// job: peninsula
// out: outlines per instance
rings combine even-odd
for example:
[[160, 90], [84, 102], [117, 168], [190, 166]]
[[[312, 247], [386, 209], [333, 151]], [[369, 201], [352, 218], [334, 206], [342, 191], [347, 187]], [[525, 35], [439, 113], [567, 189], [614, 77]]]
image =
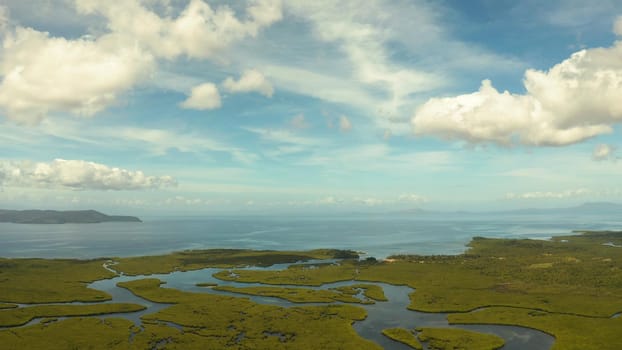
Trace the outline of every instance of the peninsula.
[[139, 218], [132, 216], [127, 216], [107, 215], [97, 211], [93, 210], [61, 211], [49, 210], [10, 210], [0, 209], [0, 222], [27, 224], [54, 224], [77, 223], [91, 223], [114, 222], [142, 222]]

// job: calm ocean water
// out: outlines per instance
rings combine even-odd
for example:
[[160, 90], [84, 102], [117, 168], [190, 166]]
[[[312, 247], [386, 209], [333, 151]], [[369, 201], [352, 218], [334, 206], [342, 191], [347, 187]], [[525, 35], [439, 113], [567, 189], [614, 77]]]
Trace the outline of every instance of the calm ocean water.
[[158, 254], [187, 249], [228, 248], [273, 249], [281, 250], [290, 249], [336, 248], [362, 251], [379, 258], [398, 253], [431, 254], [458, 254], [466, 250], [465, 246], [473, 236], [545, 239], [552, 236], [568, 234], [573, 230], [601, 229], [622, 230], [622, 217], [552, 215], [437, 215], [398, 216], [299, 217], [237, 217], [147, 218], [141, 223], [68, 224], [60, 225], [33, 225], [0, 223], [0, 257], [85, 258]]

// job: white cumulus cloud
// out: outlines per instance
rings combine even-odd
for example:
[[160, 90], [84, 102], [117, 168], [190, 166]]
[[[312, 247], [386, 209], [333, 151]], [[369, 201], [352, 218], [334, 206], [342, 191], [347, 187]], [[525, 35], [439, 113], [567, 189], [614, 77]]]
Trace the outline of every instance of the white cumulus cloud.
[[215, 109], [221, 107], [221, 98], [217, 87], [212, 83], [207, 82], [199, 85], [192, 88], [191, 92], [187, 99], [180, 104], [181, 108], [203, 110]]
[[138, 0], [113, 1], [103, 0], [75, 0], [76, 6], [79, 12], [83, 14], [100, 14], [108, 20], [108, 27], [111, 32], [131, 37], [142, 46], [159, 57], [173, 59], [181, 55], [185, 55], [192, 58], [206, 58], [213, 57], [232, 44], [247, 37], [255, 37], [261, 29], [281, 19], [282, 13], [280, 0], [251, 0], [246, 9], [246, 15], [241, 20], [230, 7], [224, 5], [214, 8], [202, 0], [191, 0], [177, 17], [161, 16]]
[[[173, 11], [156, 12], [154, 2], [134, 0], [120, 1], [94, 0], [74, 0], [74, 5], [80, 15], [99, 16], [105, 20], [106, 28], [75, 39], [52, 36], [46, 32], [20, 26], [11, 26], [5, 8], [0, 8], [0, 113], [20, 123], [36, 124], [52, 112], [68, 112], [76, 115], [91, 116], [118, 102], [121, 95], [140, 83], [148, 80], [157, 69], [159, 60], [173, 60], [183, 56], [195, 59], [217, 59], [219, 54], [237, 41], [257, 36], [260, 30], [282, 19], [281, 0], [248, 0], [244, 13], [237, 15], [229, 6], [223, 5], [214, 8], [203, 0], [191, 0], [173, 17]], [[259, 88], [262, 93], [271, 95], [272, 88], [264, 82]]]
[[417, 109], [412, 118], [415, 134], [432, 135], [448, 139], [459, 139], [474, 143], [489, 142], [504, 145], [520, 144], [542, 146], [560, 146], [576, 143], [598, 135], [612, 132], [612, 124], [622, 122], [622, 64], [622, 41], [616, 41], [612, 47], [582, 50], [547, 71], [527, 70], [524, 79], [526, 94], [514, 94], [497, 91], [487, 79], [477, 92], [453, 97], [431, 99]]
[[592, 153], [592, 157], [593, 159], [598, 161], [610, 159], [614, 159], [616, 158], [615, 153], [616, 147], [611, 145], [605, 144], [599, 144], [597, 145], [596, 145]]
[[154, 189], [163, 187], [176, 186], [176, 180], [170, 176], [147, 176], [141, 171], [133, 171], [82, 160], [72, 160], [56, 159], [51, 162], [11, 161], [0, 161], [0, 184], [13, 187], [58, 188], [64, 188], [78, 190], [129, 190]]
[[339, 129], [342, 131], [347, 132], [351, 130], [353, 126], [351, 122], [347, 116], [343, 115], [341, 115], [339, 121]]
[[54, 111], [68, 111], [78, 115], [91, 116], [117, 101], [119, 94], [129, 89], [138, 81], [148, 76], [153, 68], [153, 61], [151, 56], [116, 37], [105, 36], [95, 40], [84, 38], [73, 40], [51, 36], [47, 33], [28, 28], [18, 27], [15, 31], [8, 33], [4, 38], [0, 54], [0, 109], [4, 110], [9, 118], [23, 123], [36, 124], [48, 113]]
[[222, 85], [225, 90], [232, 93], [237, 93], [256, 92], [267, 97], [272, 97], [274, 90], [271, 84], [265, 77], [263, 74], [256, 70], [253, 69], [244, 71], [241, 77], [237, 81], [230, 77], [223, 81]]

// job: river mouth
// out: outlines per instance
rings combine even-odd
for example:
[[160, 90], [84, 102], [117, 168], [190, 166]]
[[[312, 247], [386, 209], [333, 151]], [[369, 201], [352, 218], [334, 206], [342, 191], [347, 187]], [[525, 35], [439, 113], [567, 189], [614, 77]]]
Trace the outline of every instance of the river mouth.
[[[368, 315], [365, 320], [354, 322], [353, 327], [361, 337], [374, 341], [386, 349], [406, 350], [411, 348], [401, 343], [392, 340], [380, 334], [383, 329], [399, 327], [410, 329], [418, 327], [440, 327], [459, 328], [496, 335], [504, 339], [505, 343], [503, 350], [519, 350], [523, 349], [542, 350], [549, 350], [554, 342], [554, 337], [541, 331], [523, 327], [500, 325], [448, 325], [447, 313], [427, 313], [408, 310], [407, 307], [410, 303], [409, 295], [415, 291], [407, 286], [399, 286], [375, 282], [366, 282], [357, 280], [324, 284], [320, 286], [281, 285], [277, 287], [284, 287], [314, 289], [327, 289], [363, 283], [376, 285], [382, 288], [388, 301], [377, 301], [373, 304], [352, 304], [366, 309]], [[177, 271], [165, 274], [130, 276], [122, 275], [109, 279], [96, 281], [89, 284], [89, 288], [104, 291], [112, 296], [111, 302], [120, 303], [133, 303], [145, 306], [145, 310], [137, 312], [109, 314], [101, 317], [118, 317], [128, 319], [140, 328], [142, 324], [141, 316], [157, 312], [169, 306], [169, 304], [154, 303], [139, 297], [125, 289], [117, 286], [117, 283], [149, 278], [156, 278], [165, 282], [161, 287], [177, 289], [185, 292], [218, 294], [246, 298], [256, 303], [286, 307], [309, 305], [328, 305], [324, 303], [296, 303], [274, 297], [244, 295], [232, 292], [215, 290], [209, 287], [198, 287], [197, 283], [217, 284], [221, 286], [241, 287], [268, 286], [260, 283], [245, 283], [215, 279], [212, 275], [223, 270], [219, 268], [205, 268], [200, 270], [186, 271]], [[247, 269], [262, 269], [279, 270], [287, 268], [290, 264], [279, 264], [268, 267], [247, 267]], [[310, 265], [315, 262], [305, 262]]]

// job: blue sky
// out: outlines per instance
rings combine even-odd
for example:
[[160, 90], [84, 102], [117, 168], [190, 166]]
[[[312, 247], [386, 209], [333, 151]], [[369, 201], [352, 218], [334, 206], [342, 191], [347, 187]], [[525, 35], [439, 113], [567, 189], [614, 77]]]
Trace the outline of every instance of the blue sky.
[[112, 212], [172, 214], [388, 211], [421, 208], [437, 210], [479, 210], [565, 206], [590, 201], [621, 201], [620, 125], [622, 118], [622, 5], [619, 1], [394, 1], [285, 1], [129, 0], [121, 2], [98, 0], [4, 1], [0, 10], [0, 208], [93, 208]]

